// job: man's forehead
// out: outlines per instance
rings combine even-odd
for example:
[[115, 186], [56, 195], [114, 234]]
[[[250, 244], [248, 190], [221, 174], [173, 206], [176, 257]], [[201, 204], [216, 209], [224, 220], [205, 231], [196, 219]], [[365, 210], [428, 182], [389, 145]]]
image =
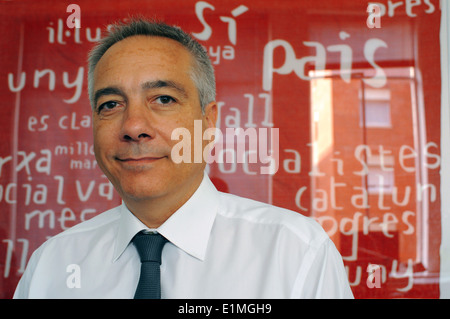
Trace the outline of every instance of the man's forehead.
[[146, 55], [159, 54], [162, 56], [171, 57], [179, 59], [180, 57], [191, 58], [191, 54], [182, 44], [175, 40], [166, 37], [154, 36], [137, 35], [128, 37], [112, 45], [105, 53], [100, 60], [99, 63], [106, 58], [119, 56], [138, 55]]
[[139, 35], [129, 37], [116, 43], [108, 49], [99, 61], [94, 71], [94, 86], [98, 85], [105, 80], [105, 75], [108, 79], [112, 76], [116, 77], [118, 72], [120, 74], [134, 72], [139, 73], [143, 70], [151, 71], [177, 73], [177, 78], [183, 73], [189, 77], [193, 66], [193, 56], [182, 44], [169, 38]]
[[123, 72], [127, 72], [134, 68], [136, 70], [147, 67], [161, 69], [174, 69], [179, 72], [184, 69], [189, 75], [194, 65], [194, 59], [191, 53], [180, 43], [174, 40], [165, 37], [145, 36], [139, 35], [126, 38], [116, 43], [109, 48], [97, 63], [94, 72], [94, 83], [110, 72], [121, 68]]
[[99, 61], [94, 71], [93, 83], [94, 85], [94, 101], [98, 100], [100, 96], [110, 94], [110, 92], [125, 92], [129, 90], [142, 91], [158, 88], [170, 88], [176, 90], [186, 98], [191, 94], [187, 94], [191, 90], [195, 90], [196, 86], [192, 79], [192, 64], [193, 58], [190, 52], [182, 45], [176, 41], [171, 39], [161, 37], [139, 36], [132, 36], [112, 45]]

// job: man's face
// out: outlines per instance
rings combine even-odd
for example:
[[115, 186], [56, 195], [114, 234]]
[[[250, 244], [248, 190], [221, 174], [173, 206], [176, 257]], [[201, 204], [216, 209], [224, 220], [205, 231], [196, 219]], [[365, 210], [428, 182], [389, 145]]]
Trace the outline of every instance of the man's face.
[[204, 115], [201, 110], [197, 89], [190, 75], [192, 56], [182, 45], [173, 40], [159, 37], [135, 36], [120, 41], [109, 48], [97, 65], [94, 74], [94, 90], [96, 98], [93, 119], [95, 155], [99, 166], [118, 191], [124, 200], [137, 202], [160, 197], [182, 198], [183, 193], [191, 195], [203, 177], [204, 163], [194, 163], [194, 154], [190, 163], [175, 164], [171, 158], [172, 146], [180, 142], [171, 140], [172, 131], [177, 128], [187, 128], [194, 138], [194, 120], [202, 120], [203, 132], [206, 128], [215, 126], [216, 107], [214, 103], [208, 105]]

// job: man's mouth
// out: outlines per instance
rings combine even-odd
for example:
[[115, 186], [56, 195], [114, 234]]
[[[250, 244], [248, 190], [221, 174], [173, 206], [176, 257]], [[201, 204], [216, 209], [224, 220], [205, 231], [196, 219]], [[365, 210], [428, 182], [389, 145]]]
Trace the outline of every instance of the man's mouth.
[[116, 157], [116, 160], [125, 164], [132, 165], [137, 165], [150, 164], [164, 158], [164, 156], [144, 156], [142, 157]]

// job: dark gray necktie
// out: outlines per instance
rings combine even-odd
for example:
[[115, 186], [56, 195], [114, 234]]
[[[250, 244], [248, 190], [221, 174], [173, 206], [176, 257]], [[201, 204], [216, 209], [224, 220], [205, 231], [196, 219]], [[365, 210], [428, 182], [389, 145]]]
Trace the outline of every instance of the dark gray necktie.
[[141, 269], [140, 276], [134, 299], [160, 299], [161, 297], [160, 275], [161, 255], [163, 247], [168, 240], [158, 233], [147, 233], [139, 232], [133, 239], [133, 243], [136, 247], [141, 260]]

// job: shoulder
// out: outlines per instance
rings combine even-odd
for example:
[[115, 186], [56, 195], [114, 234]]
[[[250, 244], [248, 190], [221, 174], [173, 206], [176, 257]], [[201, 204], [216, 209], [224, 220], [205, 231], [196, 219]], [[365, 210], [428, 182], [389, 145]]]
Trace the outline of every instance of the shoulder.
[[33, 253], [29, 262], [30, 265], [36, 264], [42, 260], [63, 259], [67, 257], [74, 256], [72, 254], [77, 251], [79, 252], [86, 251], [85, 247], [91, 247], [103, 242], [112, 240], [116, 233], [117, 226], [120, 216], [120, 206], [119, 206], [102, 213], [78, 224], [56, 235], [49, 238], [38, 247]]
[[306, 244], [318, 247], [328, 240], [328, 236], [321, 226], [312, 218], [301, 214], [301, 213], [262, 202], [230, 194], [219, 192], [220, 196], [220, 202], [218, 215], [222, 216], [225, 218], [244, 221], [252, 225], [259, 225], [275, 229], [280, 233], [288, 233], [295, 237], [299, 240]]
[[[108, 210], [86, 221], [80, 223], [48, 239], [37, 248], [32, 254], [28, 262], [24, 273], [16, 289], [14, 298], [28, 298], [34, 296], [41, 296], [51, 284], [49, 278], [58, 278], [64, 282], [66, 274], [66, 267], [71, 264], [81, 264], [86, 258], [93, 247], [104, 246], [114, 238], [121, 211], [120, 206]], [[98, 255], [99, 248], [95, 251]]]
[[118, 206], [101, 213], [66, 230], [51, 238], [56, 238], [73, 235], [79, 233], [95, 231], [102, 228], [111, 226], [111, 224], [115, 223], [120, 217], [121, 206]]
[[49, 238], [34, 252], [39, 255], [46, 251], [53, 249], [56, 251], [64, 247], [69, 248], [69, 245], [73, 245], [80, 246], [84, 244], [89, 244], [89, 242], [93, 242], [99, 239], [99, 236], [113, 236], [112, 232], [115, 232], [116, 226], [120, 217], [120, 206], [108, 210], [61, 232], [56, 235]]

